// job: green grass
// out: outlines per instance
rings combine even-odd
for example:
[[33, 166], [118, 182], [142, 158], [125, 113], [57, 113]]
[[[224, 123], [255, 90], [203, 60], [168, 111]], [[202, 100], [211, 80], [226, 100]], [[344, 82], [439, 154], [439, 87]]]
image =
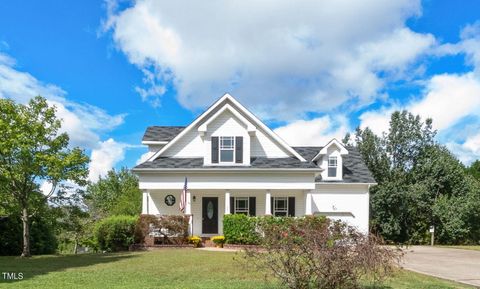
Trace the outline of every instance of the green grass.
[[[61, 256], [39, 256], [28, 259], [23, 259], [16, 257], [0, 257], [0, 272], [23, 272], [24, 280], [6, 282], [0, 277], [0, 288], [47, 288], [51, 289], [60, 288], [156, 288], [274, 288], [279, 286], [273, 278], [265, 279], [265, 273], [250, 271], [233, 258], [242, 258], [235, 253], [223, 252], [213, 252], [190, 249], [163, 249], [155, 251], [144, 252], [109, 254], [97, 254]], [[399, 271], [395, 276], [386, 282], [384, 288], [470, 288], [463, 287], [458, 284], [406, 271]]]
[[451, 248], [458, 249], [473, 250], [480, 251], [480, 245], [442, 245], [438, 247]]

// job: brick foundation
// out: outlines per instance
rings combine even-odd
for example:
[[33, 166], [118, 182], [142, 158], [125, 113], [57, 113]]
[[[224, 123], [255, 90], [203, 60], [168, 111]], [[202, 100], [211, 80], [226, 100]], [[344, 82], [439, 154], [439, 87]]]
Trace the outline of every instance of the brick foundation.
[[152, 236], [146, 236], [144, 240], [144, 243], [146, 247], [150, 247], [155, 245], [155, 238]]

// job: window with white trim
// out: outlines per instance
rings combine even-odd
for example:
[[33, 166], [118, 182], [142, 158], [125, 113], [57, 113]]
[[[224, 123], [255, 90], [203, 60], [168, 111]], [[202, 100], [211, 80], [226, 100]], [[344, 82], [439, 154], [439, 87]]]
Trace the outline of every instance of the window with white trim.
[[249, 213], [249, 198], [247, 197], [235, 197], [234, 212], [236, 214], [243, 214], [248, 215]]
[[286, 197], [274, 197], [273, 200], [273, 210], [272, 214], [275, 216], [288, 216], [288, 198]]
[[235, 141], [235, 138], [232, 136], [221, 136], [219, 140], [220, 144], [220, 162], [226, 163], [233, 162], [234, 162]]
[[330, 156], [328, 159], [328, 177], [337, 177], [337, 170], [338, 166], [337, 157], [335, 156]]

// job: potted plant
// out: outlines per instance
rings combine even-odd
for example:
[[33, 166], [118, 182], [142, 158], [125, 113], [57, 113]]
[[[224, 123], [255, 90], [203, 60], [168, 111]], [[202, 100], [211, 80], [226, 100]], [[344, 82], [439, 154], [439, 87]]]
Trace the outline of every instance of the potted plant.
[[188, 243], [193, 244], [195, 248], [197, 248], [201, 246], [202, 240], [199, 236], [195, 236], [195, 235], [193, 236], [189, 236], [187, 239]]
[[225, 237], [223, 236], [213, 236], [215, 237], [211, 237], [211, 241], [215, 244], [215, 246], [219, 248], [223, 248], [223, 246], [225, 242]]

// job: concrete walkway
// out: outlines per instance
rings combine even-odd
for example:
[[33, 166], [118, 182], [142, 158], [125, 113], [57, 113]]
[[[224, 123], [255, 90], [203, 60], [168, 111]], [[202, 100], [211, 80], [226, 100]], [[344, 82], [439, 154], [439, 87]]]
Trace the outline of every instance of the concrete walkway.
[[209, 251], [226, 252], [237, 252], [241, 250], [242, 249], [225, 248], [207, 247], [203, 247], [201, 248], [197, 248], [197, 250]]
[[402, 266], [406, 269], [417, 272], [470, 285], [480, 287], [480, 251], [458, 249], [421, 246], [415, 246], [407, 248]]

